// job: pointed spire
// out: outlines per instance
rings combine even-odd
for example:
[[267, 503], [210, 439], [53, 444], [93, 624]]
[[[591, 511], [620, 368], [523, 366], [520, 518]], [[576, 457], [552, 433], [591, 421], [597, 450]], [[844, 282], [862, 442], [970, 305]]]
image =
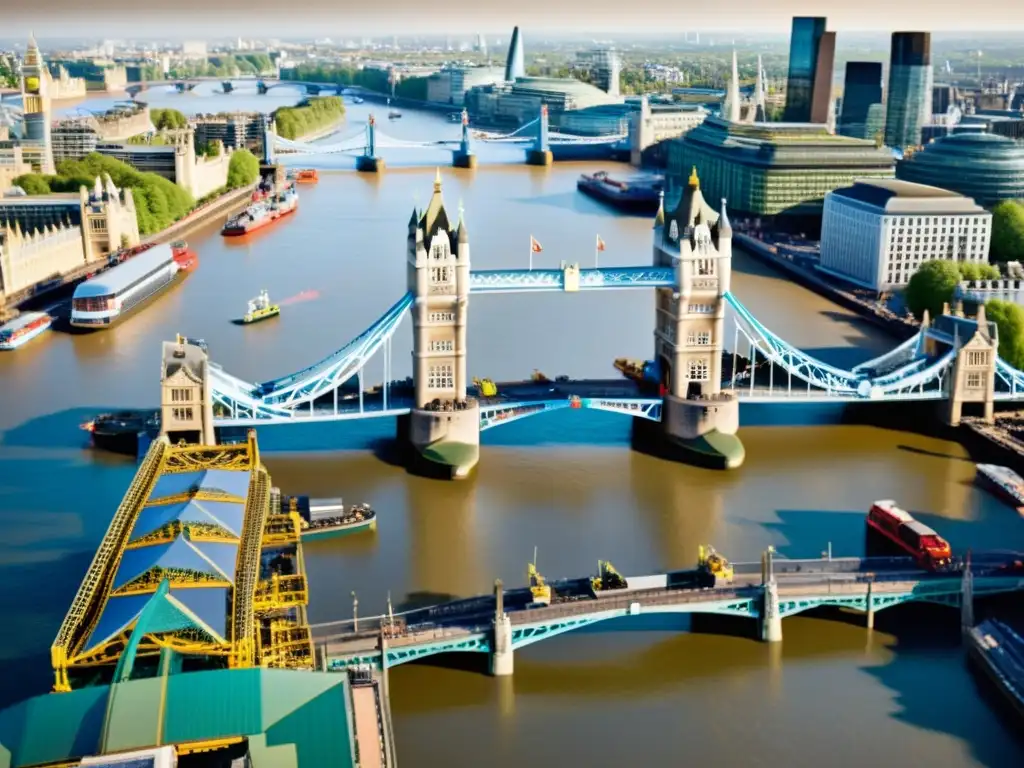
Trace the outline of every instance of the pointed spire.
[[463, 244], [468, 244], [469, 240], [468, 235], [468, 230], [465, 223], [464, 216], [464, 208], [460, 200], [459, 207], [458, 232], [458, 243]]
[[96, 198], [98, 199], [102, 198], [102, 194], [103, 192], [101, 180], [99, 174], [95, 178], [94, 187], [93, 191]]
[[656, 228], [664, 225], [665, 220], [664, 199], [664, 190], [662, 189], [659, 193], [659, 205], [654, 223], [654, 227]]
[[434, 192], [441, 192], [442, 183], [442, 179], [439, 167], [436, 167], [436, 173], [434, 183]]
[[733, 51], [730, 78], [728, 83], [727, 92], [722, 115], [724, 119], [734, 123], [739, 122], [740, 118], [740, 109], [738, 83], [738, 72], [737, 55], [735, 49]]
[[921, 322], [921, 329], [928, 329], [930, 326], [930, 314], [927, 308], [923, 310]]
[[689, 178], [688, 185], [694, 188], [699, 188], [699, 178], [697, 172], [696, 166], [692, 166], [691, 174]]
[[951, 314], [950, 310], [950, 306], [949, 302], [944, 302], [942, 308], [942, 315], [947, 316]]
[[989, 338], [989, 329], [986, 314], [985, 305], [983, 302], [978, 304], [976, 316], [976, 323], [979, 331], [984, 337]]
[[721, 201], [720, 218], [719, 216], [718, 227], [719, 235], [726, 235], [731, 236], [732, 232], [731, 224], [727, 214], [726, 198], [722, 197]]

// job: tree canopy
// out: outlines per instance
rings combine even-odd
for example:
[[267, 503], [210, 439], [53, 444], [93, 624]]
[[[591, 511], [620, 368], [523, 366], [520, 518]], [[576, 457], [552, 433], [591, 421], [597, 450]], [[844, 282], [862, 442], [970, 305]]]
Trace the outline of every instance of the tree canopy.
[[57, 164], [57, 175], [26, 174], [17, 178], [13, 182], [30, 194], [47, 194], [53, 192], [77, 192], [83, 185], [91, 189], [97, 176], [109, 174], [114, 184], [119, 188], [131, 188], [135, 203], [137, 219], [141, 234], [151, 234], [159, 231], [187, 215], [194, 207], [195, 201], [188, 192], [167, 179], [152, 173], [144, 173], [118, 160], [95, 153], [91, 153], [81, 160], [64, 160]]
[[150, 114], [151, 122], [157, 130], [178, 129], [184, 128], [188, 126], [188, 118], [181, 112], [177, 110], [168, 108], [150, 108]]
[[273, 116], [279, 136], [288, 139], [295, 139], [328, 126], [337, 121], [345, 114], [344, 101], [338, 96], [308, 98], [295, 107], [283, 107], [276, 110]]
[[991, 265], [974, 262], [956, 262], [948, 260], [931, 260], [923, 263], [911, 278], [904, 292], [904, 297], [907, 307], [919, 319], [926, 308], [933, 317], [941, 313], [943, 304], [951, 301], [957, 285], [961, 280], [994, 279], [999, 277], [999, 269]]
[[1020, 369], [1024, 366], [1024, 309], [1016, 303], [993, 299], [986, 302], [986, 315], [989, 320], [994, 321], [998, 329], [999, 347], [998, 351], [1001, 358], [1014, 367]]
[[229, 162], [227, 177], [227, 189], [234, 189], [254, 183], [259, 176], [260, 162], [248, 149], [240, 148], [234, 151]]
[[992, 210], [992, 230], [990, 252], [990, 258], [995, 261], [1003, 262], [1014, 261], [1024, 261], [1024, 201], [1004, 200], [997, 204]]

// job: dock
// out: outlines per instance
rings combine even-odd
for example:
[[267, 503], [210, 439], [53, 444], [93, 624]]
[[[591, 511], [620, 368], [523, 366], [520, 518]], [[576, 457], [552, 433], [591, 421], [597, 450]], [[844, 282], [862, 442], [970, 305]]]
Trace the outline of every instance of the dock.
[[968, 657], [985, 676], [991, 681], [1015, 714], [1024, 722], [1024, 639], [1005, 623], [997, 620], [986, 620], [966, 632], [965, 637], [968, 647]]

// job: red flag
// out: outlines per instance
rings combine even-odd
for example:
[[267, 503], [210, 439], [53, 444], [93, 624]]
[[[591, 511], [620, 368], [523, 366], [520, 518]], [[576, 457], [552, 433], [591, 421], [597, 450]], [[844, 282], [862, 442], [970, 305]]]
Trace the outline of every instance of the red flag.
[[531, 253], [541, 253], [543, 249], [540, 243], [531, 235], [530, 241], [531, 249]]
[[596, 243], [597, 251], [602, 252], [606, 250], [605, 242], [603, 241], [598, 234]]

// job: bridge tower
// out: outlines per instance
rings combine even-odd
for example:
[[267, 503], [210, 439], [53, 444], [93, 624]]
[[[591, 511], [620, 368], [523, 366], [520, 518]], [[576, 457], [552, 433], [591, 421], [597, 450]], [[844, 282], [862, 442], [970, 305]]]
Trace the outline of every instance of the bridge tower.
[[264, 132], [262, 161], [263, 165], [273, 165], [275, 160], [276, 124], [272, 119], [268, 124]]
[[376, 156], [376, 127], [374, 114], [370, 114], [368, 120], [366, 130], [366, 142], [363, 155], [357, 157], [356, 166], [357, 171], [372, 173], [376, 173], [384, 169], [385, 166], [384, 159]]
[[762, 556], [763, 601], [761, 615], [761, 639], [766, 642], [780, 642], [782, 638], [782, 626], [777, 583], [774, 576], [774, 547], [769, 547]]
[[461, 210], [457, 225], [452, 227], [443, 202], [441, 174], [438, 169], [431, 198], [426, 210], [420, 216], [414, 211], [409, 223], [408, 242], [408, 287], [413, 296], [413, 373], [415, 385], [415, 401], [409, 417], [409, 440], [425, 461], [424, 467], [452, 479], [466, 477], [477, 464], [479, 457], [479, 405], [475, 399], [467, 398], [466, 332], [470, 286], [470, 248], [468, 232]]
[[23, 154], [36, 172], [52, 175], [55, 171], [52, 148], [51, 125], [51, 115], [52, 109], [48, 86], [50, 78], [40, 51], [34, 37], [30, 36], [21, 72], [21, 88], [25, 136]]
[[537, 133], [533, 148], [526, 151], [526, 164], [537, 166], [550, 166], [553, 162], [553, 154], [550, 149], [549, 136], [549, 123], [548, 108], [546, 104], [541, 104]]
[[653, 265], [676, 269], [676, 287], [656, 289], [655, 358], [661, 368], [663, 403], [661, 424], [664, 438], [688, 460], [720, 468], [740, 467], [746, 453], [736, 434], [739, 426], [739, 404], [734, 392], [721, 390], [726, 295], [730, 289], [731, 273], [732, 232], [723, 198], [720, 212], [715, 212], [702, 197], [696, 167], [674, 211], [659, 210], [654, 230]]
[[492, 624], [492, 643], [490, 661], [490, 671], [492, 676], [508, 676], [513, 674], [514, 666], [514, 658], [512, 646], [512, 635], [510, 618], [503, 608], [503, 584], [499, 578], [495, 583], [494, 589], [495, 599], [495, 614]]
[[462, 112], [462, 136], [458, 150], [453, 152], [453, 167], [472, 169], [476, 167], [477, 163], [477, 158], [472, 149], [471, 140], [469, 129], [469, 123], [468, 112], [464, 109]]
[[205, 350], [179, 335], [176, 342], [163, 342], [163, 360], [161, 370], [161, 436], [166, 435], [172, 444], [183, 440], [187, 443], [197, 443], [203, 445], [216, 445], [216, 436], [214, 426], [208, 355]]
[[[964, 319], [960, 309], [957, 316], [951, 316], [947, 310], [936, 324], [952, 323], [956, 355], [949, 374], [947, 394], [947, 422], [951, 427], [960, 425], [963, 403], [981, 403], [986, 423], [994, 423], [994, 403], [996, 368], [998, 349], [998, 332], [995, 324], [987, 321], [984, 304], [980, 303], [973, 325]], [[962, 333], [971, 334], [965, 339]]]

